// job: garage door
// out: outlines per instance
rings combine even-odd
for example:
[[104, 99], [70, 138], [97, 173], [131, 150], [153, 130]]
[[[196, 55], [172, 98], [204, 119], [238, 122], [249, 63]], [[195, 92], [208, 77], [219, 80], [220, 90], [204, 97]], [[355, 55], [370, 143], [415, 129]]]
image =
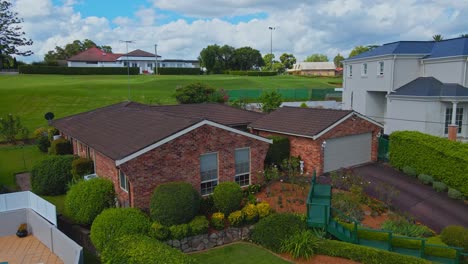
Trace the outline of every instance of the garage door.
[[326, 140], [326, 144], [324, 154], [324, 172], [334, 171], [343, 167], [347, 167], [362, 164], [371, 161], [371, 153], [372, 133], [367, 133], [365, 134], [354, 135], [335, 138], [330, 139]]

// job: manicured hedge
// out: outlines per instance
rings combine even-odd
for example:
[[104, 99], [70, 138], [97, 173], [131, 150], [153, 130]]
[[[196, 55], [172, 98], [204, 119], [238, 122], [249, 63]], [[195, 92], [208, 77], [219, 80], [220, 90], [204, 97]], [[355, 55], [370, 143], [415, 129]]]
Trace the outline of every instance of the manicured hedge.
[[233, 75], [246, 76], [276, 76], [278, 73], [274, 71], [227, 71], [227, 74]]
[[73, 161], [72, 166], [72, 173], [74, 178], [77, 179], [82, 179], [83, 176], [93, 173], [94, 169], [94, 165], [93, 160], [92, 160], [88, 158], [78, 158]]
[[265, 164], [271, 164], [273, 163], [277, 165], [280, 165], [283, 160], [289, 158], [290, 154], [290, 143], [289, 138], [280, 136], [270, 136], [272, 137], [268, 137], [268, 138], [273, 140], [273, 144], [270, 144], [265, 160]]
[[215, 187], [213, 195], [214, 205], [218, 210], [226, 215], [228, 215], [232, 212], [236, 211], [240, 208], [243, 196], [243, 193], [240, 185], [234, 182], [223, 182]]
[[443, 182], [452, 188], [459, 190], [466, 196], [468, 196], [468, 162], [468, 144], [464, 144], [459, 142], [454, 142], [447, 139], [429, 135], [413, 131], [399, 131], [390, 134], [390, 163], [397, 168], [412, 167], [419, 174], [425, 174], [433, 176], [434, 180]]
[[63, 138], [62, 138], [52, 141], [49, 149], [49, 154], [56, 155], [64, 155], [73, 154], [73, 146], [71, 142]]
[[51, 156], [44, 160], [38, 163], [32, 168], [31, 175], [31, 183], [33, 192], [40, 195], [56, 195], [65, 194], [66, 190], [67, 183], [71, 181], [72, 177], [71, 168], [72, 161], [74, 160], [74, 157], [70, 155], [66, 155], [62, 156]]
[[[51, 74], [74, 75], [127, 75], [127, 67], [75, 67], [53, 66], [47, 66], [27, 65], [23, 65], [19, 67], [19, 73], [24, 74]], [[130, 75], [139, 75], [139, 67], [130, 67]]]
[[317, 255], [318, 254], [344, 258], [359, 262], [365, 264], [392, 264], [396, 263], [415, 264], [428, 264], [433, 263], [423, 259], [391, 252], [358, 245], [349, 243], [332, 240], [323, 240], [320, 245], [316, 250]]
[[198, 75], [202, 74], [202, 72], [200, 68], [186, 68], [168, 67], [164, 67], [162, 68], [158, 68], [158, 74], [163, 75]]

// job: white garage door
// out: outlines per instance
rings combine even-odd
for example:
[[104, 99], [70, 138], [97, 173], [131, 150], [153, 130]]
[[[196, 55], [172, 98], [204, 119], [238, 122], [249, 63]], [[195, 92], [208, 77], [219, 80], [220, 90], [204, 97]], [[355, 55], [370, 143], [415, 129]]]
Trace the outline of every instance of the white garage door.
[[334, 171], [343, 167], [347, 167], [362, 164], [371, 161], [371, 153], [372, 133], [367, 133], [365, 134], [354, 135], [335, 138], [330, 139], [326, 140], [326, 144], [324, 152], [324, 172]]

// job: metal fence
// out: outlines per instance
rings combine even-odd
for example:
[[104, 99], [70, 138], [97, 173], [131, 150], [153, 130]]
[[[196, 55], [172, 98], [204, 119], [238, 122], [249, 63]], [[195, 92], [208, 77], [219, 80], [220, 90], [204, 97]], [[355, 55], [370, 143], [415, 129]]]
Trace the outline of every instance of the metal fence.
[[[279, 88], [275, 90], [281, 95], [283, 99], [288, 100], [325, 100], [329, 98], [341, 98], [342, 93], [337, 91], [333, 88]], [[230, 101], [239, 100], [245, 100], [252, 101], [257, 99], [261, 96], [263, 92], [267, 91], [271, 91], [273, 89], [237, 89], [235, 90], [228, 90], [229, 99]]]

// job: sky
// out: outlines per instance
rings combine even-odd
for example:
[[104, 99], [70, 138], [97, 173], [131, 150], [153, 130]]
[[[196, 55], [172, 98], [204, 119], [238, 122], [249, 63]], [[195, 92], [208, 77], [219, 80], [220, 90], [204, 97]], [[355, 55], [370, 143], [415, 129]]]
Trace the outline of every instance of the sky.
[[271, 45], [277, 59], [283, 53], [292, 53], [300, 62], [312, 53], [322, 53], [327, 55], [331, 62], [336, 54], [340, 53], [346, 57], [356, 45], [378, 45], [401, 40], [431, 40], [433, 35], [440, 34], [446, 39], [456, 37], [463, 33], [468, 33], [468, 23], [464, 14], [468, 14], [468, 0], [289, 0], [9, 0], [14, 4], [13, 8], [24, 21], [22, 25], [27, 37], [35, 42], [30, 48], [35, 54], [29, 57], [17, 57], [26, 62], [42, 60], [45, 54], [56, 46], [62, 46], [75, 40], [92, 39], [97, 45], [110, 45], [115, 53], [125, 53], [126, 47], [120, 40], [132, 40], [128, 50], [141, 49], [153, 53], [156, 43], [158, 54], [165, 59], [196, 59], [202, 49], [208, 45], [216, 44], [221, 45], [227, 44], [236, 48], [247, 46], [257, 49], [264, 55], [270, 52]]

